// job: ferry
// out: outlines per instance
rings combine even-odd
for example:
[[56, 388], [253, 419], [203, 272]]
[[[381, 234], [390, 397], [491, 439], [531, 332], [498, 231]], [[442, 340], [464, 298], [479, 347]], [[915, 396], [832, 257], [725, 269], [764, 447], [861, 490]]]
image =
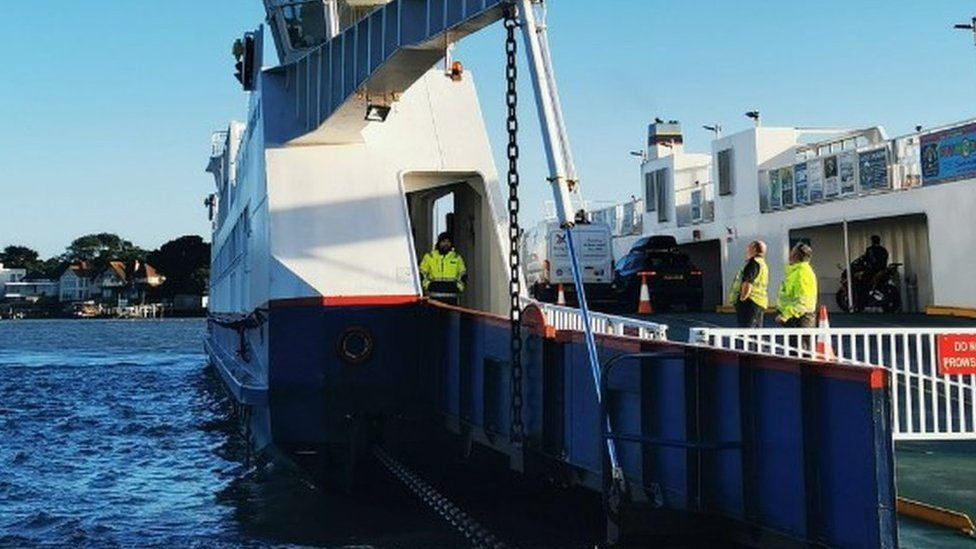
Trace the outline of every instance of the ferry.
[[[604, 499], [609, 542], [640, 535], [718, 543], [892, 547], [897, 545], [887, 384], [884, 369], [823, 365], [791, 357], [758, 355], [668, 341], [666, 325], [589, 312], [577, 261], [572, 261], [579, 308], [537, 303], [529, 297], [518, 260], [518, 165], [512, 153], [503, 185], [495, 166], [472, 75], [451, 57], [451, 44], [494, 23], [506, 26], [510, 153], [517, 151], [517, 54], [528, 54], [536, 110], [542, 125], [555, 205], [573, 259], [571, 188], [578, 183], [545, 35], [545, 3], [528, 0], [264, 0], [267, 26], [246, 33], [234, 48], [238, 80], [249, 95], [248, 117], [213, 135], [208, 169], [217, 187], [206, 199], [213, 226], [209, 311], [205, 346], [209, 361], [226, 387], [249, 443], [257, 450], [308, 467], [354, 474], [372, 448], [394, 448], [398, 440], [424, 440], [435, 431], [497, 455], [517, 474], [554, 478]], [[447, 226], [468, 266], [467, 288], [455, 306], [424, 297], [418, 266], [440, 227]], [[280, 65], [262, 67], [265, 34], [271, 37]]]

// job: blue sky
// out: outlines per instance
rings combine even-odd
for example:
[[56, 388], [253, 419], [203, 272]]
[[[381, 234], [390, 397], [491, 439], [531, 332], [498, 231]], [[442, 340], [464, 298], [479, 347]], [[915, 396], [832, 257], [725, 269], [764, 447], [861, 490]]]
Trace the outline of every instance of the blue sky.
[[[935, 125], [973, 117], [976, 94], [976, 52], [969, 34], [949, 28], [976, 15], [976, 5], [952, 2], [822, 0], [818, 3], [633, 0], [550, 0], [550, 32], [563, 100], [587, 199], [620, 200], [639, 192], [638, 160], [627, 155], [643, 143], [647, 122], [655, 116], [683, 121], [688, 148], [706, 150], [710, 135], [699, 126], [719, 121], [728, 133], [747, 128], [746, 110], [761, 109], [765, 125], [830, 126], [884, 125], [892, 136], [909, 131], [916, 124]], [[260, 0], [172, 0], [164, 4], [111, 0], [48, 0], [4, 3], [5, 29], [0, 35], [3, 69], [0, 85], [0, 246], [15, 243], [33, 246], [45, 256], [59, 253], [73, 237], [89, 232], [113, 231], [149, 249], [184, 233], [208, 234], [202, 201], [213, 183], [204, 171], [211, 131], [245, 115], [246, 98], [233, 81], [230, 46], [234, 38], [262, 21]], [[488, 128], [500, 167], [503, 153], [503, 30], [497, 25], [461, 44], [456, 54], [476, 77]], [[548, 194], [544, 160], [527, 80], [523, 82], [523, 203], [528, 219], [538, 218]]]

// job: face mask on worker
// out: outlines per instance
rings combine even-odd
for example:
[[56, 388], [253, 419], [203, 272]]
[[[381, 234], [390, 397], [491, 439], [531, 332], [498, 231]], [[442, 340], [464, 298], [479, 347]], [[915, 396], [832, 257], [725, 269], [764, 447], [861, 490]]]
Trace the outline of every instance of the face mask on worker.
[[438, 242], [437, 247], [438, 251], [442, 254], [447, 254], [453, 247], [451, 241], [446, 239]]

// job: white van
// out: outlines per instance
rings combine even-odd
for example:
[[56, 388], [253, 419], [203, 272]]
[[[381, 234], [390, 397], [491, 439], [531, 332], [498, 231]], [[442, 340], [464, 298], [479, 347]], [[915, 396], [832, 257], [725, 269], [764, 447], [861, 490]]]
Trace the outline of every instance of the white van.
[[[575, 290], [566, 233], [556, 222], [544, 222], [523, 234], [521, 255], [530, 294], [541, 301], [556, 302], [558, 295], [558, 287], [562, 283], [567, 302], [575, 302]], [[572, 230], [588, 300], [595, 301], [612, 300], [611, 284], [614, 276], [611, 231], [606, 224], [577, 224]]]

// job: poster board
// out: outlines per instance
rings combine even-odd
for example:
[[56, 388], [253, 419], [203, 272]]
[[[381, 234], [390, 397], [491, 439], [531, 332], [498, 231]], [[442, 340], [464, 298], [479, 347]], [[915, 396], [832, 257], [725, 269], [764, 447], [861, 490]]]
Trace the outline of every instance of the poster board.
[[837, 155], [823, 158], [823, 162], [824, 198], [831, 198], [839, 195], [838, 160]]
[[921, 147], [920, 152], [922, 172], [922, 184], [925, 186], [964, 179], [976, 178], [976, 122], [962, 126], [921, 136]]
[[823, 200], [824, 196], [823, 164], [820, 159], [809, 160], [806, 164], [806, 173], [807, 183], [809, 190], [809, 202], [817, 202]]
[[809, 197], [808, 170], [808, 164], [804, 162], [795, 165], [793, 169], [795, 193], [795, 201], [797, 205], [806, 204], [810, 201]]
[[856, 178], [857, 156], [854, 151], [843, 151], [837, 155], [838, 172], [839, 182], [839, 191], [840, 195], [847, 195], [855, 193], [856, 189]]
[[858, 154], [858, 177], [860, 188], [865, 191], [869, 191], [887, 189], [891, 187], [888, 174], [888, 168], [889, 162], [888, 155], [888, 151], [886, 147], [876, 149], [863, 151]]

